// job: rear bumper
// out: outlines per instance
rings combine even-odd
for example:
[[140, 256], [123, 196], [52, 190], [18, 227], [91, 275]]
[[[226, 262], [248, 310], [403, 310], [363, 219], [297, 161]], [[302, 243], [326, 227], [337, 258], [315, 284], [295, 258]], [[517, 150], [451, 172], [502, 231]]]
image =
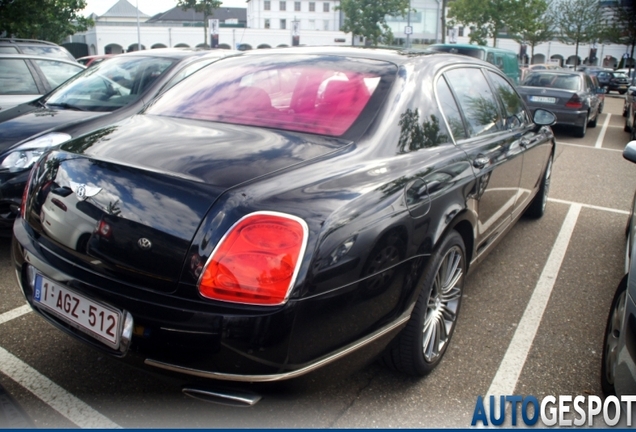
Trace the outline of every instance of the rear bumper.
[[574, 126], [580, 127], [584, 126], [588, 119], [588, 114], [587, 110], [568, 110], [560, 109], [547, 105], [538, 105], [534, 104], [529, 106], [532, 109], [541, 108], [546, 109], [552, 112], [556, 115], [557, 119], [557, 125]]
[[[221, 304], [199, 299], [195, 293], [189, 298], [183, 293], [196, 287], [181, 287], [176, 291], [179, 295], [145, 291], [80, 269], [69, 260], [32, 239], [22, 219], [18, 219], [14, 227], [12, 255], [18, 282], [28, 302], [36, 312], [55, 327], [95, 348], [114, 356], [124, 357], [131, 353], [136, 360], [140, 358], [146, 365], [194, 376], [222, 380], [252, 382], [279, 381], [298, 377], [344, 357], [369, 345], [373, 355], [378, 353], [409, 320], [412, 304], [386, 317], [369, 330], [348, 335], [348, 342], [334, 345], [332, 336], [317, 323], [317, 317], [327, 320], [329, 313], [322, 306], [335, 310], [333, 304], [343, 304], [342, 298], [332, 292], [329, 299], [310, 299], [302, 301], [290, 301], [286, 305], [274, 308]], [[33, 266], [39, 273], [81, 295], [131, 315], [134, 323], [131, 341], [122, 349], [112, 349], [41, 307], [34, 301], [33, 290], [26, 272], [29, 266]], [[346, 309], [338, 308], [350, 322], [352, 318]], [[347, 332], [344, 327], [337, 325], [342, 333]], [[309, 313], [313, 308], [320, 316]]]

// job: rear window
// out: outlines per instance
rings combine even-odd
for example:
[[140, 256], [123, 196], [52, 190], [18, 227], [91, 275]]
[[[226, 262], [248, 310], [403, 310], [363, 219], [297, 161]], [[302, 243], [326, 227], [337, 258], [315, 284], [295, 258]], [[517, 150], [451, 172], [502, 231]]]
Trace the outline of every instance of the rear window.
[[370, 101], [376, 95], [381, 99], [380, 93], [393, 78], [397, 70], [396, 66], [386, 62], [339, 57], [297, 56], [283, 56], [274, 58], [242, 57], [222, 60], [196, 74], [191, 78], [187, 78], [165, 94], [148, 110], [147, 114], [265, 127], [335, 136], [341, 136], [354, 124]]
[[540, 87], [552, 88], [566, 90], [579, 90], [581, 87], [581, 76], [573, 74], [571, 75], [543, 73], [531, 73], [522, 83], [523, 86]]
[[[468, 56], [476, 58], [481, 60], [485, 60], [485, 54], [483, 50], [478, 48], [461, 47], [447, 46], [432, 46], [431, 48], [436, 51], [445, 52], [455, 54], [459, 54]], [[493, 64], [495, 62], [488, 60]], [[492, 52], [490, 55], [492, 56]]]
[[28, 45], [20, 45], [20, 49], [23, 53], [28, 54], [50, 57], [59, 58], [67, 60], [76, 60], [65, 48], [58, 46], [54, 46], [44, 45], [40, 46]]

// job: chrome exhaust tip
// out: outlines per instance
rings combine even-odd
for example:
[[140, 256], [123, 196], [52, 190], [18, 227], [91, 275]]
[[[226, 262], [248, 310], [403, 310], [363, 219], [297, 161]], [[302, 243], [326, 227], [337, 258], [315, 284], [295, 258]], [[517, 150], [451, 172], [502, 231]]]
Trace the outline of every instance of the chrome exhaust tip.
[[228, 389], [194, 388], [196, 387], [183, 387], [182, 392], [187, 396], [207, 402], [228, 406], [237, 407], [251, 407], [261, 400], [261, 396], [253, 393], [240, 390]]

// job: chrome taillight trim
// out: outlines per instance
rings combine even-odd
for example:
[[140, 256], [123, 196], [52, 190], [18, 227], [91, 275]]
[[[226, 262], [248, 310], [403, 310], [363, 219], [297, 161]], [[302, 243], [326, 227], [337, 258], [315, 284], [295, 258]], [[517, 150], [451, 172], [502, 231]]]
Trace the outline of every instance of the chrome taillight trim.
[[303, 239], [297, 262], [289, 285], [284, 298], [280, 303], [272, 304], [266, 304], [243, 301], [240, 302], [222, 299], [218, 299], [202, 296], [204, 298], [210, 300], [235, 304], [239, 304], [269, 307], [277, 307], [285, 304], [289, 298], [290, 293], [294, 286], [301, 266], [304, 258], [307, 245], [309, 229], [307, 223], [302, 219], [296, 216], [285, 213], [270, 211], [256, 211], [248, 214], [242, 217], [230, 227], [216, 245], [210, 256], [207, 260], [197, 281], [197, 289], [198, 289], [208, 266], [223, 243], [234, 229], [238, 225], [243, 221], [248, 218], [260, 215], [274, 216], [292, 220], [300, 224], [303, 231]]

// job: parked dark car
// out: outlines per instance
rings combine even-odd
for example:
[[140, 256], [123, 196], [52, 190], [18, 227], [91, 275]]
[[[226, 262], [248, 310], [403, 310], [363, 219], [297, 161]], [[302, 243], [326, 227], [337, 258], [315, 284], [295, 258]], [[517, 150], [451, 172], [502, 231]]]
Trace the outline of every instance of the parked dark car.
[[31, 101], [52, 90], [73, 76], [83, 71], [85, 67], [74, 61], [33, 55], [19, 54], [6, 54], [0, 53], [0, 114], [19, 104]]
[[[636, 393], [636, 262], [633, 258], [636, 253], [634, 249], [636, 236], [636, 196], [635, 194], [630, 215], [628, 219], [626, 231], [627, 236], [625, 260], [625, 275], [619, 284], [614, 296], [607, 321], [603, 349], [601, 376], [602, 389], [606, 395], [632, 395]], [[636, 164], [636, 141], [631, 141], [626, 146], [623, 152], [624, 158]]]
[[0, 38], [0, 53], [5, 54], [24, 54], [62, 59], [71, 61], [75, 61], [75, 57], [65, 48], [51, 42], [31, 39], [9, 38]]
[[14, 224], [13, 258], [21, 289], [34, 310], [60, 329], [113, 356], [140, 355], [147, 365], [200, 377], [255, 382], [296, 378], [366, 346], [370, 356], [384, 349], [384, 363], [407, 374], [424, 375], [440, 364], [456, 325], [467, 271], [484, 258], [522, 214], [539, 217], [545, 212], [555, 148], [552, 113], [537, 108], [533, 119], [511, 82], [496, 66], [470, 57], [443, 53], [407, 53], [342, 47], [252, 51], [222, 59], [174, 86], [138, 115], [81, 136], [44, 155], [32, 169], [19, 219]]
[[625, 97], [624, 111], [625, 121], [624, 131], [629, 132], [630, 134], [630, 140], [636, 140], [636, 86], [630, 86]]
[[103, 127], [138, 112], [158, 94], [190, 74], [209, 64], [226, 53], [220, 50], [212, 52], [177, 49], [157, 49], [120, 55], [86, 70], [55, 90], [34, 101], [0, 113], [0, 235], [11, 236], [11, 229], [22, 199], [22, 194], [30, 169], [39, 156], [48, 149], [94, 129]]
[[590, 77], [584, 73], [570, 71], [540, 70], [529, 73], [518, 88], [524, 99], [531, 109], [540, 108], [545, 108], [557, 115], [557, 125], [571, 126], [575, 136], [584, 137], [588, 127], [596, 127], [598, 117], [602, 109], [600, 94], [603, 94], [605, 90], [596, 86]]
[[629, 83], [627, 75], [621, 72], [593, 69], [595, 70], [586, 70], [586, 73], [593, 75], [597, 77], [600, 85], [607, 90], [608, 93], [612, 91], [616, 91], [621, 95], [626, 93]]

